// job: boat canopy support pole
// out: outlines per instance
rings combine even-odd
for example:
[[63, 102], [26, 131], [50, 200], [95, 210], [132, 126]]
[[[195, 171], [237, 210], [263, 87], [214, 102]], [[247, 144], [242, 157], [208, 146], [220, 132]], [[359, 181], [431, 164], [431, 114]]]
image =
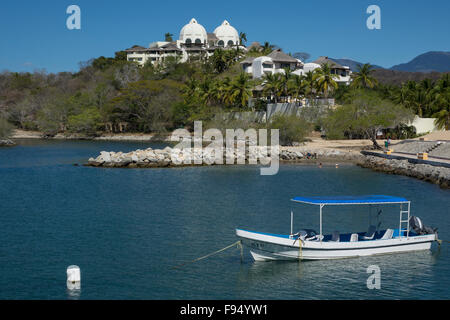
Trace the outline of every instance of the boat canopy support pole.
[[324, 206], [323, 204], [320, 204], [320, 242], [322, 242], [322, 210]]
[[291, 209], [291, 230], [290, 234], [293, 235], [293, 212]]

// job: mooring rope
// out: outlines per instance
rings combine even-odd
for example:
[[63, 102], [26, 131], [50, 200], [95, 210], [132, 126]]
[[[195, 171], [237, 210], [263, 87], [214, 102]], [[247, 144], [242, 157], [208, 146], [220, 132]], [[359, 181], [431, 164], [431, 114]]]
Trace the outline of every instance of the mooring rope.
[[242, 261], [242, 257], [243, 249], [241, 240], [238, 241], [230, 245], [219, 250], [213, 252], [209, 254], [193, 260], [189, 261], [186, 262], [177, 266], [172, 267], [172, 269], [177, 269], [182, 267], [188, 264], [196, 262], [207, 258], [213, 255], [217, 254], [233, 247], [236, 246], [241, 249], [241, 259]]

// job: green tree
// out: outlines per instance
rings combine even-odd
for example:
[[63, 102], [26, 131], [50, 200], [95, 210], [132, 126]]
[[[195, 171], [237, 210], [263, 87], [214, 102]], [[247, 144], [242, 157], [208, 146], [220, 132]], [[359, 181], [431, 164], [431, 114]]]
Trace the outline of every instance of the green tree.
[[352, 87], [357, 88], [372, 88], [376, 85], [378, 84], [377, 78], [376, 80], [372, 74], [373, 74], [374, 70], [372, 65], [368, 63], [361, 65], [358, 66], [358, 71], [352, 74], [352, 76], [351, 76], [353, 80], [351, 84]]
[[51, 136], [67, 131], [68, 118], [72, 115], [78, 114], [82, 108], [92, 105], [92, 99], [88, 92], [79, 92], [74, 95], [69, 97], [60, 94], [54, 97], [53, 101], [49, 101], [37, 112], [37, 123], [38, 129], [46, 135]]
[[80, 133], [84, 134], [88, 136], [95, 136], [103, 123], [102, 121], [102, 117], [99, 111], [95, 106], [86, 108], [80, 113], [76, 115], [72, 115], [68, 117], [68, 131], [74, 133]]
[[173, 34], [172, 34], [168, 32], [169, 33], [165, 33], [165, 41], [168, 42], [172, 42], [173, 40]]
[[241, 45], [241, 46], [245, 44], [246, 41], [247, 43], [247, 38], [246, 33], [242, 32], [240, 32], [239, 37], [239, 45]]
[[[433, 117], [438, 116], [441, 120], [438, 122], [442, 123], [443, 115], [445, 119], [445, 111], [448, 111], [450, 104], [450, 74], [448, 73], [442, 76], [436, 83], [434, 87], [430, 90], [430, 106], [433, 111]], [[443, 111], [439, 116], [438, 113], [442, 111]]]
[[294, 98], [298, 99], [306, 94], [307, 83], [304, 76], [302, 75], [292, 75], [288, 82], [288, 94]]
[[181, 92], [182, 86], [178, 83], [172, 80], [165, 79], [163, 80], [143, 80], [129, 84], [127, 88], [122, 89], [119, 95], [112, 99], [109, 111], [110, 115], [110, 120], [114, 122], [125, 122], [129, 123], [132, 129], [143, 132], [150, 132], [163, 133], [173, 126], [171, 119], [171, 113], [173, 105], [181, 101]]
[[261, 53], [264, 55], [266, 55], [270, 53], [274, 50], [275, 46], [276, 45], [273, 45], [268, 42], [264, 42], [263, 46], [261, 48]]
[[253, 85], [251, 80], [248, 74], [241, 72], [232, 82], [231, 80], [229, 94], [230, 101], [233, 105], [237, 105], [243, 108], [246, 108], [249, 100], [252, 96], [252, 91]]
[[289, 83], [293, 76], [292, 72], [290, 68], [284, 68], [284, 73], [281, 73], [280, 80], [280, 84], [279, 84], [281, 91], [281, 96], [285, 97], [286, 99], [289, 94]]
[[279, 129], [279, 136], [281, 145], [293, 145], [294, 142], [303, 142], [305, 138], [311, 131], [311, 124], [304, 119], [295, 115], [286, 116], [288, 115], [275, 114], [270, 120], [268, 124], [268, 129]]
[[126, 62], [127, 60], [127, 52], [125, 51], [117, 51], [119, 52], [115, 52], [115, 58], [116, 62], [119, 61]]
[[435, 125], [440, 129], [450, 130], [450, 110], [448, 107], [447, 109], [443, 109], [433, 115], [434, 118], [436, 118], [435, 123]]
[[336, 81], [334, 79], [338, 78], [338, 75], [332, 73], [331, 68], [331, 67], [328, 63], [324, 63], [318, 68], [314, 70], [314, 76], [313, 78], [319, 91], [323, 94], [325, 98], [328, 98], [329, 93], [334, 90], [337, 89], [338, 85]]
[[9, 138], [12, 132], [13, 128], [13, 127], [5, 118], [1, 117], [0, 118], [0, 139], [5, 139]]
[[279, 99], [282, 94], [282, 81], [283, 83], [282, 77], [280, 73], [270, 74], [272, 73], [268, 73], [263, 76], [263, 92], [266, 96], [270, 96], [273, 97], [275, 103], [276, 103], [280, 100]]
[[306, 73], [304, 77], [305, 85], [305, 96], [310, 99], [313, 99], [316, 91], [316, 87], [317, 83], [315, 77], [314, 72], [310, 71]]
[[326, 132], [327, 138], [332, 139], [342, 138], [345, 136], [363, 136], [370, 139], [373, 143], [374, 148], [381, 149], [376, 140], [378, 131], [382, 129], [394, 128], [401, 124], [408, 123], [414, 119], [414, 114], [409, 110], [400, 105], [395, 104], [388, 100], [382, 98], [376, 92], [359, 89], [354, 91], [351, 103], [346, 104], [333, 110], [324, 121], [324, 128]]
[[221, 73], [228, 69], [231, 63], [231, 57], [229, 53], [226, 52], [229, 50], [217, 49], [210, 58], [211, 64], [213, 65], [213, 69], [218, 73]]

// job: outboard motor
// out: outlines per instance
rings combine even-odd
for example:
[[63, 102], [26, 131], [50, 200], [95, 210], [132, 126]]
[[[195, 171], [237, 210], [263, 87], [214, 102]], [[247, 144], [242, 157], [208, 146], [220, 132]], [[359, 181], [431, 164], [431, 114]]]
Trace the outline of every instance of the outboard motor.
[[431, 234], [435, 234], [437, 230], [437, 227], [436, 229], [423, 225], [421, 219], [415, 216], [411, 216], [409, 221], [410, 229], [411, 229], [416, 233], [419, 235]]

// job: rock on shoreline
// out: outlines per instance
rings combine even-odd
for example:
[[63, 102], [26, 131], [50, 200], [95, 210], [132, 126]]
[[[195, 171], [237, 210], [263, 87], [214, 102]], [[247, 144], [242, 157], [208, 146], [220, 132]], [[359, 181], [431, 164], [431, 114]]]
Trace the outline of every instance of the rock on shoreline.
[[[86, 166], [117, 168], [142, 168], [165, 167], [175, 167], [199, 165], [209, 165], [215, 163], [214, 153], [206, 148], [200, 149], [192, 149], [192, 153], [186, 150], [183, 151], [167, 147], [164, 149], [154, 149], [150, 148], [143, 150], [137, 150], [126, 153], [120, 152], [112, 152], [102, 151], [97, 158], [90, 158]], [[331, 149], [314, 149], [308, 151], [304, 149], [294, 148], [289, 149], [281, 148], [279, 156], [280, 161], [287, 161], [291, 162], [312, 160], [317, 161], [355, 161], [363, 157], [359, 153], [347, 152]], [[270, 148], [267, 154], [265, 148], [259, 147], [251, 151], [247, 150], [245, 158], [245, 164], [250, 164], [249, 159], [258, 159], [256, 163], [266, 165], [270, 164]], [[233, 163], [237, 163], [237, 154], [235, 149], [230, 159]], [[227, 163], [226, 150], [224, 150], [223, 164]], [[172, 154], [175, 150], [175, 156], [172, 160]], [[186, 159], [190, 163], [184, 163]]]
[[11, 140], [9, 139], [0, 139], [0, 146], [13, 146], [17, 145]]
[[450, 188], [450, 168], [434, 166], [425, 164], [415, 164], [411, 163], [406, 160], [387, 159], [373, 156], [366, 156], [356, 164], [364, 168], [370, 168], [376, 171], [392, 174], [404, 175], [437, 184], [444, 188]]

